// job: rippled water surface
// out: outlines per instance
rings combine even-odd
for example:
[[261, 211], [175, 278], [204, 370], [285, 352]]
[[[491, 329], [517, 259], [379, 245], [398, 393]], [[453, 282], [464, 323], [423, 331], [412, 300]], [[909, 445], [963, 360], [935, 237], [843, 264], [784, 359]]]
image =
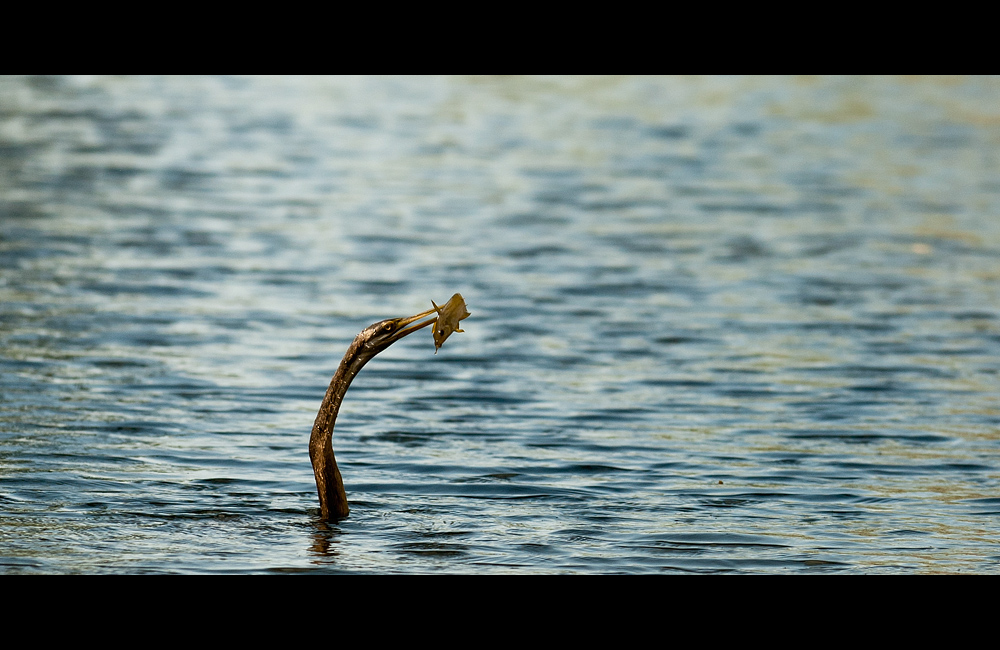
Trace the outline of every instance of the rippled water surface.
[[[0, 80], [0, 566], [6, 572], [470, 572], [997, 572], [1000, 567], [1000, 85], [996, 79], [798, 78], [378, 78], [372, 79], [10, 78]], [[421, 311], [462, 292], [472, 315], [436, 355], [427, 329], [398, 343], [365, 367], [347, 395], [333, 438], [353, 513], [335, 525], [321, 522], [306, 444], [327, 384], [354, 335], [373, 321]]]

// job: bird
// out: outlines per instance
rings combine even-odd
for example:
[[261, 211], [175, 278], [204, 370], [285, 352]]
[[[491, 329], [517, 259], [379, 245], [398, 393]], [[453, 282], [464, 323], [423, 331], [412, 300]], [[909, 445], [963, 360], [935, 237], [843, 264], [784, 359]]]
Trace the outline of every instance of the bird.
[[[409, 317], [388, 319], [376, 322], [360, 332], [348, 348], [330, 383], [314, 423], [310, 437], [309, 450], [320, 502], [321, 518], [326, 521], [338, 520], [347, 517], [350, 511], [342, 478], [332, 448], [332, 433], [343, 398], [353, 379], [366, 363], [394, 343], [416, 331], [433, 324], [437, 321], [437, 309], [432, 309]], [[431, 320], [421, 320], [433, 315]]]

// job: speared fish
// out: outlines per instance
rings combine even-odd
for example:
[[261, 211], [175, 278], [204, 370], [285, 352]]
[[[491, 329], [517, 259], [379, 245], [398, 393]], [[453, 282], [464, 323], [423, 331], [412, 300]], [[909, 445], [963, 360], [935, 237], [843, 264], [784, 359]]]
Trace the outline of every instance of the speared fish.
[[458, 325], [460, 321], [472, 315], [468, 312], [464, 299], [460, 293], [455, 293], [443, 307], [439, 307], [433, 300], [431, 302], [438, 314], [438, 318], [432, 329], [433, 336], [436, 348], [435, 354], [447, 338], [454, 332], [465, 332]]

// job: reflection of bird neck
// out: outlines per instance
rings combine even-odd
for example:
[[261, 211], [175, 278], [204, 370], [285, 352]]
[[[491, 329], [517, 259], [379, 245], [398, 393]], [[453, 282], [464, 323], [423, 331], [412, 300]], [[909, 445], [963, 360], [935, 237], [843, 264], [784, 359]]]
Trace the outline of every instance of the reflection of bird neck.
[[343, 398], [353, 379], [361, 369], [374, 355], [364, 351], [365, 333], [363, 332], [351, 344], [332, 379], [316, 418], [310, 438], [309, 450], [320, 500], [321, 516], [323, 520], [333, 520], [345, 517], [350, 513], [342, 477], [336, 462], [332, 447], [332, 433]]

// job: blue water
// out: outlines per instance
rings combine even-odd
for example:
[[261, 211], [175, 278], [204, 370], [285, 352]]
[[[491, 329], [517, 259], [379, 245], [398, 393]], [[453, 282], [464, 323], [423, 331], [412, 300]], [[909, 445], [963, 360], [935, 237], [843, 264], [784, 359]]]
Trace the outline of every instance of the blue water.
[[[24, 78], [0, 78], [0, 570], [13, 573], [447, 572], [452, 573], [843, 572], [848, 573], [999, 572], [1000, 560], [1000, 80], [987, 78]], [[396, 344], [364, 368], [347, 395], [333, 438], [353, 511], [342, 523], [321, 522], [306, 443], [329, 379], [354, 335], [373, 321], [422, 311], [462, 292], [472, 315], [435, 356], [429, 329]]]

